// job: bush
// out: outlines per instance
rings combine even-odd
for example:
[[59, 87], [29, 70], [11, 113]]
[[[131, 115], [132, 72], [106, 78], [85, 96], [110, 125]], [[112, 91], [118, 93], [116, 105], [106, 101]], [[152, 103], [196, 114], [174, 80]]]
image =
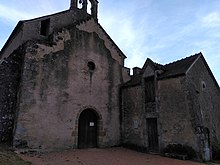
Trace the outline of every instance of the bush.
[[190, 159], [192, 159], [196, 157], [196, 153], [194, 149], [191, 147], [187, 145], [177, 144], [169, 144], [165, 149], [164, 147], [163, 153], [169, 153], [173, 154], [188, 155], [186, 156]]
[[214, 160], [220, 160], [220, 140], [215, 139], [212, 143], [212, 156]]
[[13, 152], [9, 150], [9, 146], [0, 143], [0, 165], [31, 165], [31, 163], [29, 162], [27, 162], [21, 159], [18, 155]]

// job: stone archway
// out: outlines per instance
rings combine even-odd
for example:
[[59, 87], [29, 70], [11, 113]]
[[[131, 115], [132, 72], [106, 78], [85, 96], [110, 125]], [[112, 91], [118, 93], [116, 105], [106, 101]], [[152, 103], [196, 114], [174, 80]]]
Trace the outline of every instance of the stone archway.
[[93, 148], [97, 147], [98, 141], [99, 123], [98, 125], [99, 120], [99, 116], [98, 116], [96, 111], [92, 109], [84, 109], [80, 114], [78, 121], [78, 148]]

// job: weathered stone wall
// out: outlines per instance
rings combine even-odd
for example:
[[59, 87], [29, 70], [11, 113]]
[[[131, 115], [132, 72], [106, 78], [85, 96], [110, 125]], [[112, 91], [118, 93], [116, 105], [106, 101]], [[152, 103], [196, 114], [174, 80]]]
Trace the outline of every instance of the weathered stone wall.
[[22, 61], [22, 56], [21, 52], [17, 51], [16, 51], [12, 54], [6, 59], [4, 59], [4, 61], [0, 66], [0, 141], [3, 142], [9, 142], [12, 140], [14, 120], [16, 113], [17, 95], [19, 88], [20, 77], [21, 73]]
[[13, 38], [11, 38], [10, 44], [7, 45], [2, 53], [3, 53], [1, 59], [6, 58], [15, 50], [22, 44], [29, 40], [35, 39], [44, 39], [47, 37], [40, 35], [41, 23], [42, 20], [50, 19], [49, 28], [49, 34], [53, 33], [54, 30], [59, 29], [68, 25], [70, 25], [79, 20], [85, 19], [88, 18], [88, 14], [84, 12], [79, 9], [75, 8], [74, 10], [69, 10], [62, 12], [42, 17], [30, 20], [25, 21], [21, 23], [20, 21], [19, 25], [20, 24], [19, 28], [16, 29], [16, 34], [14, 31], [13, 36]]
[[122, 135], [123, 143], [126, 145], [141, 148], [147, 148], [148, 144], [146, 130], [146, 124], [145, 113], [143, 109], [144, 102], [142, 89], [141, 85], [137, 85], [137, 86], [130, 87], [126, 87], [122, 88]]
[[111, 51], [112, 58], [119, 62], [122, 66], [124, 66], [124, 62], [125, 56], [119, 53], [122, 53], [117, 51], [119, 50], [117, 49], [120, 49], [115, 47], [117, 47], [113, 42], [106, 32], [102, 29], [100, 25], [98, 26], [97, 27], [97, 23], [94, 19], [90, 19], [90, 20], [84, 22], [76, 26], [81, 30], [91, 32], [96, 32], [99, 36], [101, 38], [105, 41], [105, 44], [107, 48]]
[[196, 140], [194, 136], [194, 133], [191, 126], [191, 121], [190, 123], [191, 118], [187, 102], [187, 91], [185, 83], [185, 77], [176, 77], [178, 78], [173, 78], [161, 80], [158, 83], [159, 108], [159, 117], [158, 124], [159, 130], [160, 148], [162, 149], [168, 145], [168, 144], [177, 143], [192, 146], [195, 150], [197, 146], [196, 144]]
[[201, 147], [200, 149], [202, 153], [204, 149], [203, 133], [201, 129], [208, 128], [209, 130], [209, 136], [211, 142], [220, 137], [220, 101], [220, 91], [218, 86], [211, 76], [210, 77], [210, 72], [208, 71], [207, 64], [204, 63], [203, 57], [200, 57], [190, 70], [187, 74], [187, 76], [188, 96], [187, 96], [191, 118], [191, 123], [195, 133], [197, 137], [197, 144]]
[[23, 29], [18, 29], [16, 34], [14, 34], [14, 38], [13, 36], [12, 41], [9, 42], [11, 43], [6, 46], [8, 47], [5, 47], [5, 50], [1, 50], [0, 55], [0, 65], [4, 60], [4, 59], [9, 57], [13, 52], [15, 50], [20, 46], [23, 41], [22, 40], [23, 35], [22, 30]]
[[[99, 38], [96, 33], [90, 33], [77, 30], [73, 25], [69, 30], [65, 29], [54, 34], [54, 44], [50, 43], [28, 42], [26, 45], [26, 51], [21, 86], [19, 102], [20, 109], [17, 121], [17, 127], [15, 131], [14, 145], [24, 147], [48, 149], [55, 149], [77, 147], [78, 129], [78, 118], [81, 112], [88, 108], [92, 108], [99, 114], [101, 119], [100, 123], [98, 145], [101, 147], [118, 145], [120, 141], [119, 103], [119, 87], [122, 82], [121, 67], [119, 63], [113, 59], [110, 52], [106, 47], [103, 40]], [[95, 68], [93, 71], [89, 70], [88, 62], [94, 62]]]
[[119, 62], [119, 63], [123, 68], [122, 67], [122, 72], [123, 82], [126, 82], [130, 80], [130, 69], [125, 67], [124, 66], [124, 61], [126, 57], [119, 50], [119, 49], [115, 43], [114, 45], [114, 42], [108, 35], [103, 28], [99, 25], [97, 27], [97, 22], [93, 19], [91, 19], [87, 21], [84, 21], [76, 26], [80, 30], [86, 31], [92, 33], [94, 32], [97, 33], [100, 38], [104, 40], [106, 47], [110, 50], [112, 58]]

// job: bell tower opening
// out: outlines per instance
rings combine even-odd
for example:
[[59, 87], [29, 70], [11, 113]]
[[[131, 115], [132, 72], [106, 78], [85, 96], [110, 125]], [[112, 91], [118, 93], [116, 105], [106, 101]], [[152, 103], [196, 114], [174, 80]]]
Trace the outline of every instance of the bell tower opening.
[[[98, 1], [96, 0], [71, 0], [70, 5], [70, 9], [75, 9], [77, 8], [82, 10], [86, 12], [91, 15], [94, 19], [95, 20], [97, 21], [99, 19], [97, 18], [98, 12]], [[89, 7], [92, 10], [88, 10]]]

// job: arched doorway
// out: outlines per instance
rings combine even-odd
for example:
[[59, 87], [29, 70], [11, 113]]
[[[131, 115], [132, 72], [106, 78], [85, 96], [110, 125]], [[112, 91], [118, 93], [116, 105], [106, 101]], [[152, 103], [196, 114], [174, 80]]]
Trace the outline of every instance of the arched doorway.
[[97, 123], [98, 119], [97, 115], [95, 111], [91, 109], [86, 109], [80, 114], [78, 128], [78, 148], [93, 148], [97, 147]]

